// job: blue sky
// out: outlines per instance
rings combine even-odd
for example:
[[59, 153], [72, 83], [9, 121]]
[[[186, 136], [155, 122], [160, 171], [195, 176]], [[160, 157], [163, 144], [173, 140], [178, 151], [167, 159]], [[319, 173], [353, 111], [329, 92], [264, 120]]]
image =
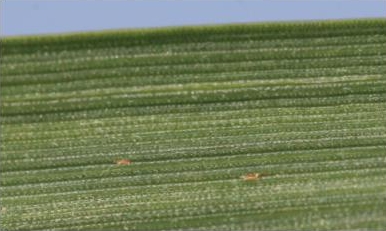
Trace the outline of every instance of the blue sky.
[[386, 1], [345, 1], [339, 0], [311, 1], [274, 1], [270, 0], [252, 1], [240, 0], [234, 1], [114, 1], [27, 1], [1, 0], [1, 36], [60, 33], [127, 28], [162, 27], [167, 26], [215, 24], [252, 22], [302, 20], [361, 18], [386, 17]]

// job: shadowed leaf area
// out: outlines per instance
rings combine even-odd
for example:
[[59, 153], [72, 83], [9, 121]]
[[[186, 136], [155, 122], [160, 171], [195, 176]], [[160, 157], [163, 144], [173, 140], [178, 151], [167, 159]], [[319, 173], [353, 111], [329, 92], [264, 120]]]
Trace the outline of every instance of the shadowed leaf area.
[[386, 223], [386, 19], [363, 19], [355, 20], [250, 24], [115, 31], [61, 35], [1, 38], [1, 92], [1, 230], [305, 230], [385, 230]]

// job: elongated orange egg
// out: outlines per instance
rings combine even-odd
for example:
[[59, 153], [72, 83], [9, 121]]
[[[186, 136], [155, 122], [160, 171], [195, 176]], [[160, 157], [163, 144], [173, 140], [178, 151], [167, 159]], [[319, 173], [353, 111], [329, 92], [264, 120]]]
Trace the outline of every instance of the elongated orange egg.
[[127, 165], [131, 164], [131, 161], [127, 159], [123, 159], [119, 160], [115, 163], [118, 165]]

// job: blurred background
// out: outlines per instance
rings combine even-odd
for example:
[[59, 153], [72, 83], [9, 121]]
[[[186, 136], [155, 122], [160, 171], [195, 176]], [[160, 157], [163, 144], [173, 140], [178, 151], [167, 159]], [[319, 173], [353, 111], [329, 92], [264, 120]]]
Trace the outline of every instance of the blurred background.
[[375, 1], [298, 1], [232, 1], [29, 1], [1, 0], [1, 37], [37, 34], [65, 33], [72, 32], [130, 28], [139, 28], [173, 26], [254, 22], [333, 19], [386, 17], [386, 1], [379, 0]]

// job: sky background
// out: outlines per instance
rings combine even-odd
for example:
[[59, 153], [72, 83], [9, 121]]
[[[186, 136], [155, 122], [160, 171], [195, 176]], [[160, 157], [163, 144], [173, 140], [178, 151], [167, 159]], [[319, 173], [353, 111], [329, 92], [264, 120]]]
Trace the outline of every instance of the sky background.
[[128, 28], [162, 27], [167, 26], [216, 24], [273, 21], [308, 20], [330, 19], [363, 18], [386, 17], [386, 0], [354, 1], [333, 0], [317, 1], [274, 1], [270, 0], [252, 1], [240, 0], [228, 1], [126, 1], [32, 1], [1, 0], [1, 22], [0, 33], [2, 37], [7, 36], [60, 33]]

